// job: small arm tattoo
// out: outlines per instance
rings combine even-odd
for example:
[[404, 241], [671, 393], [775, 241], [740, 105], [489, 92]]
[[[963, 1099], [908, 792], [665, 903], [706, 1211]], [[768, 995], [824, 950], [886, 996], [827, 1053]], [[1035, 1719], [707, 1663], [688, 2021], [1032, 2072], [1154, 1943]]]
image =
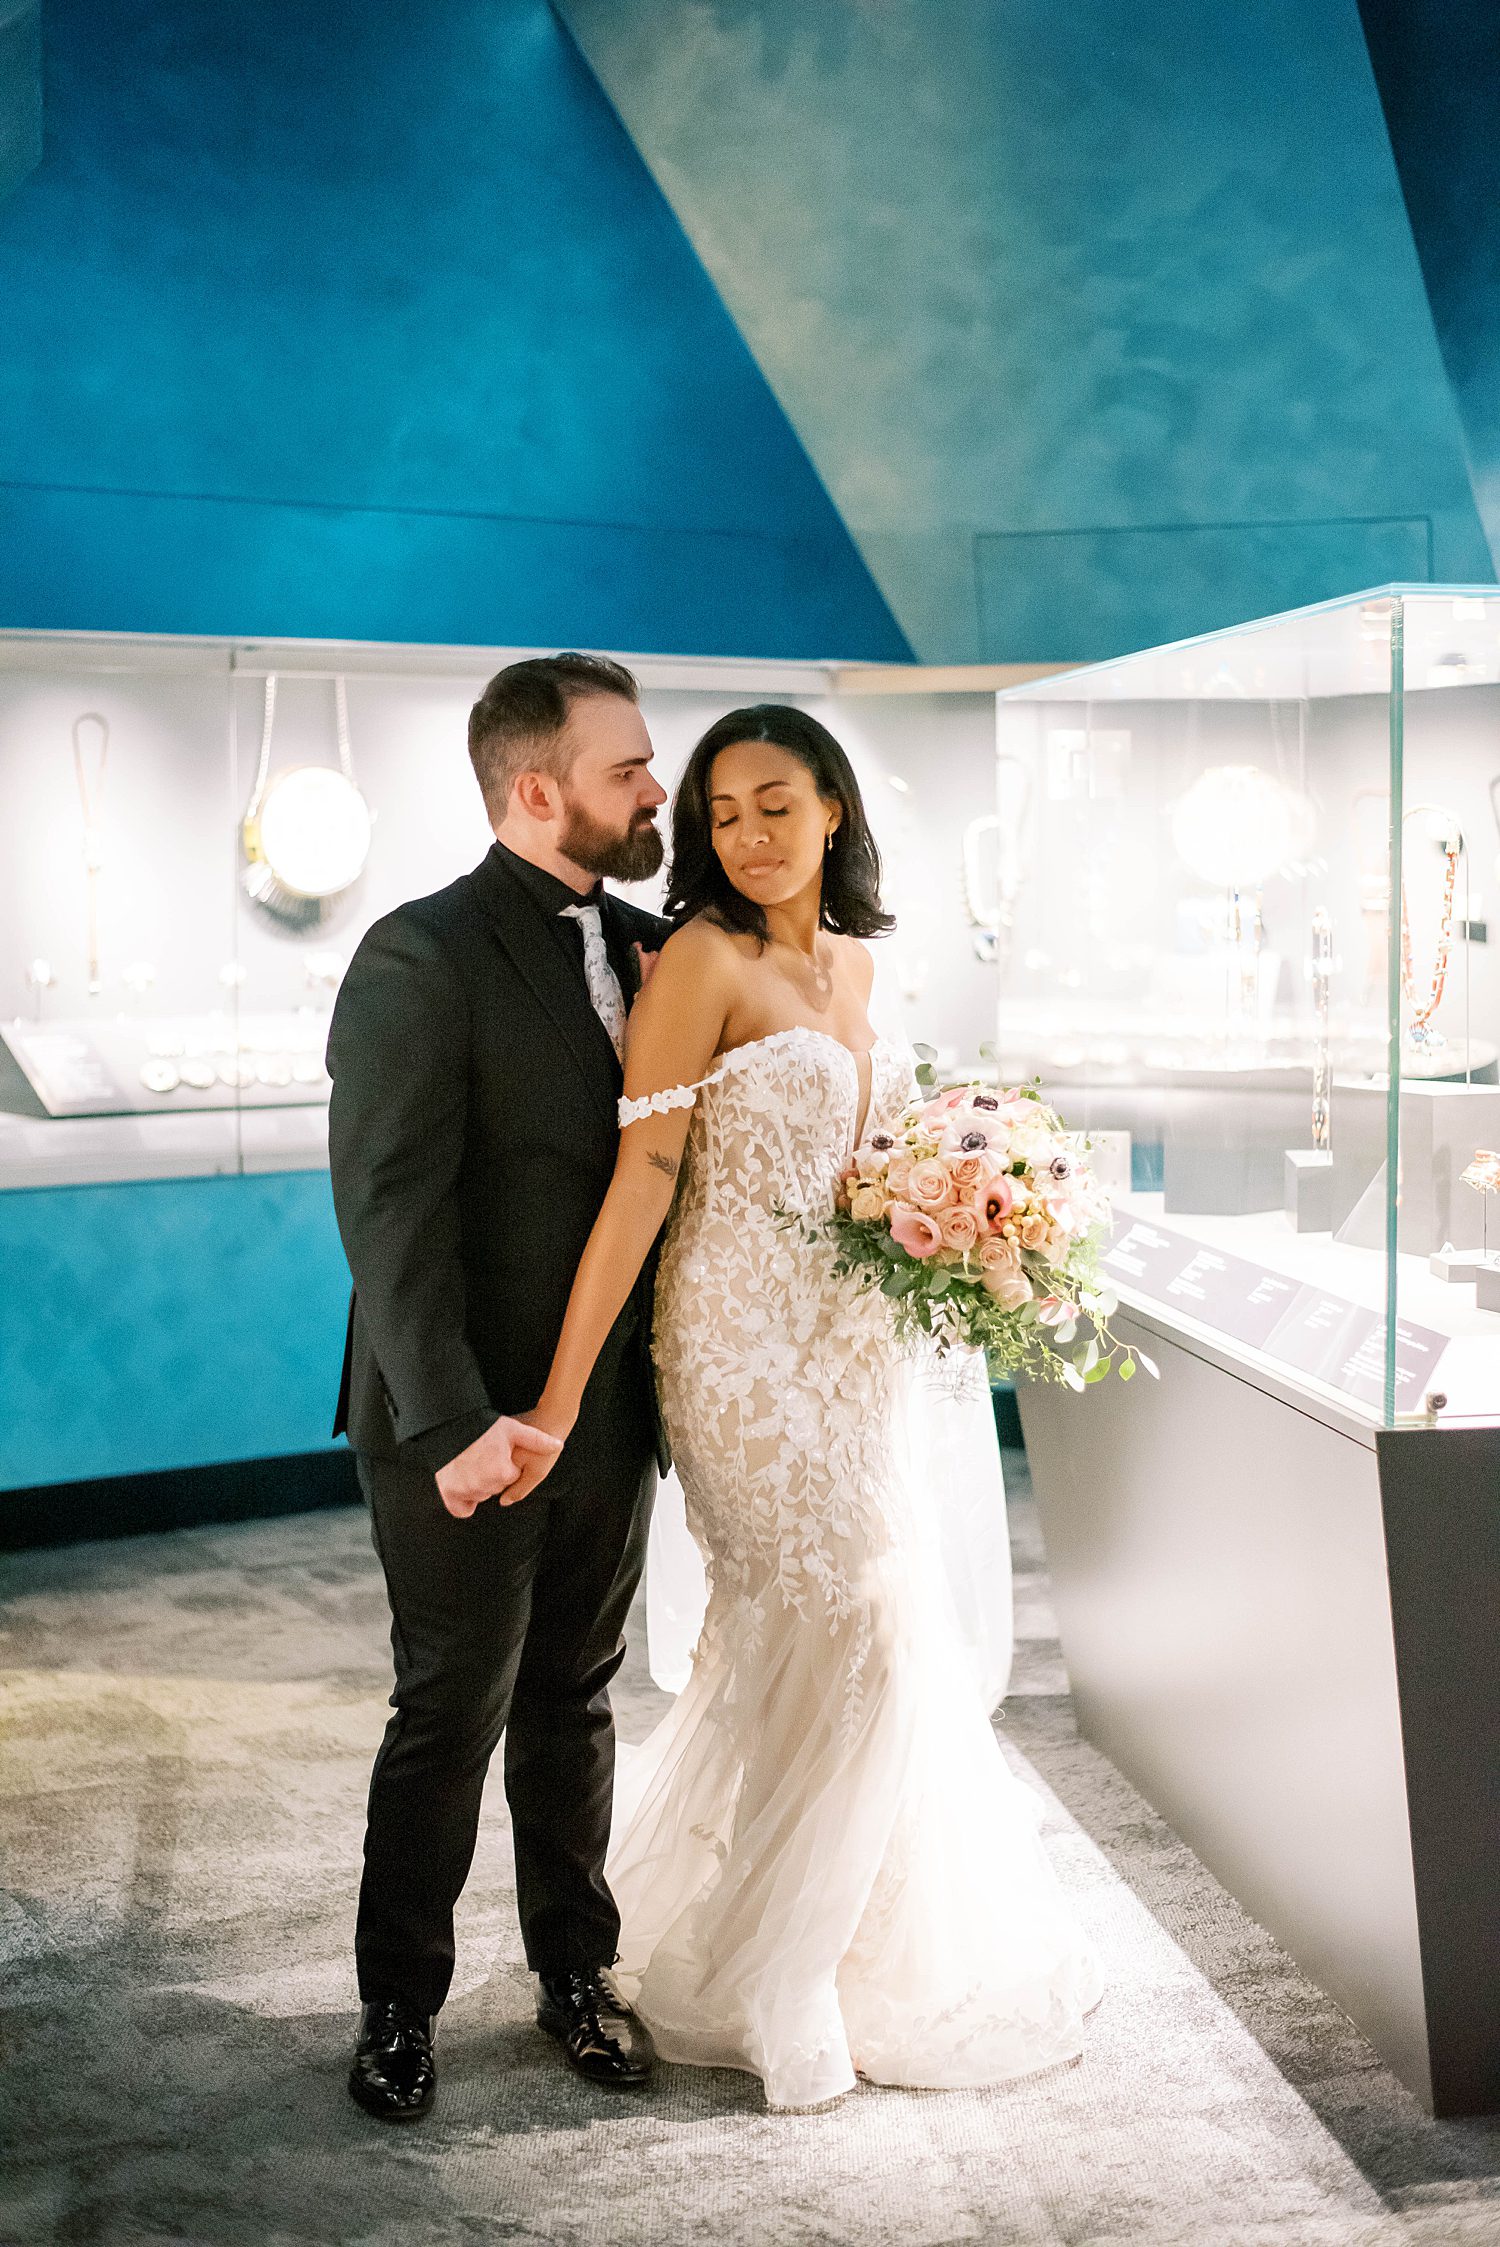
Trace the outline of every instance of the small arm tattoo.
[[663, 1152], [653, 1151], [647, 1154], [647, 1163], [669, 1178], [675, 1178], [678, 1171], [678, 1164], [673, 1158]]

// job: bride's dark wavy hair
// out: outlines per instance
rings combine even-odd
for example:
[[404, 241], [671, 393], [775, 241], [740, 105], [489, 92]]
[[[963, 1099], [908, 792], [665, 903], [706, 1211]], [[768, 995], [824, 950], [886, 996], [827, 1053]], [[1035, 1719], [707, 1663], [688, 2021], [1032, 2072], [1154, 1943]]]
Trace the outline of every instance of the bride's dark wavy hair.
[[824, 860], [819, 924], [831, 932], [866, 938], [888, 933], [896, 924], [880, 900], [881, 864], [852, 767], [835, 737], [811, 715], [791, 706], [767, 703], [731, 711], [712, 725], [694, 748], [678, 784], [671, 815], [671, 865], [665, 912], [678, 925], [703, 912], [730, 930], [752, 934], [763, 944], [769, 935], [763, 909], [731, 884], [713, 847], [709, 793], [714, 760], [723, 749], [742, 742], [763, 742], [782, 748], [806, 766], [822, 799], [839, 804], [842, 816]]

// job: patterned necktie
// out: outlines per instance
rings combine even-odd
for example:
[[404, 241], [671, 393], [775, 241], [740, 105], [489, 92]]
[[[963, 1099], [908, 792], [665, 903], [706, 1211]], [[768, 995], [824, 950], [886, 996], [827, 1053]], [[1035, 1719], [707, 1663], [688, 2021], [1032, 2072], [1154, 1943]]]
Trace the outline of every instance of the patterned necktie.
[[609, 1036], [617, 1057], [623, 1066], [625, 1049], [626, 1007], [619, 982], [610, 963], [603, 935], [601, 911], [597, 902], [566, 907], [559, 916], [576, 920], [583, 934], [585, 975], [590, 1001]]

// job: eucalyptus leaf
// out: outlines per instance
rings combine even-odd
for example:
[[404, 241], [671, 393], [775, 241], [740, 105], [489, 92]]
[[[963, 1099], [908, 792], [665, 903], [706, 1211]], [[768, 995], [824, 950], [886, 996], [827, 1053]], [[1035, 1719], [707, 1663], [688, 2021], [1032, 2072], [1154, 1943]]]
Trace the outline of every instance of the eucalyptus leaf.
[[1133, 1358], [1128, 1357], [1119, 1365], [1119, 1376], [1121, 1380], [1127, 1381], [1134, 1377], [1136, 1370], [1136, 1364]]

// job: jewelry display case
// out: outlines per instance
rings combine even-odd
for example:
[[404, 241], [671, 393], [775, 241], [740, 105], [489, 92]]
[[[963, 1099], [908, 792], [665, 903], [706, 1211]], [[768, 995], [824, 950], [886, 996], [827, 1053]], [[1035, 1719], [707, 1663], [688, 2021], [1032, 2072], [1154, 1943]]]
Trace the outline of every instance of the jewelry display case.
[[[326, 1160], [324, 1044], [337, 983], [365, 927], [400, 901], [438, 887], [479, 861], [491, 838], [465, 750], [468, 709], [493, 671], [522, 651], [20, 634], [0, 635], [0, 1188], [315, 1168]], [[844, 694], [845, 674], [832, 665], [648, 658], [635, 660], [662, 781], [670, 789], [697, 735], [736, 703], [791, 699], [819, 712], [851, 750], [883, 849], [901, 933], [880, 951], [886, 1015], [967, 1067], [988, 1031], [993, 975], [966, 908], [957, 841], [982, 786], [993, 706], [986, 695]], [[655, 903], [660, 884], [631, 893]]]
[[1156, 1361], [1159, 1382], [1099, 1385], [1080, 1400], [1024, 1389], [1019, 1399], [1080, 1723], [1438, 2112], [1487, 2112], [1500, 2104], [1500, 1635], [1500, 1267], [1500, 591], [1397, 586], [1029, 685], [999, 698], [997, 814], [1014, 867], [998, 993], [999, 1068], [1007, 1078], [1034, 1076], [1077, 1126], [1128, 1136], [1129, 1164], [1104, 1262], [1121, 1297], [1120, 1327]]
[[1318, 1399], [1387, 1427], [1432, 1413], [1445, 1422], [1500, 1420], [1500, 1213], [1490, 1214], [1500, 1154], [1500, 595], [1423, 589], [1370, 595], [1023, 687], [998, 702], [999, 803], [1014, 880], [999, 997], [999, 1063], [1006, 1076], [1038, 1075], [1079, 1125], [1132, 1134], [1132, 1191], [1121, 1197], [1112, 1266], [1127, 1298], [1155, 1306]]

